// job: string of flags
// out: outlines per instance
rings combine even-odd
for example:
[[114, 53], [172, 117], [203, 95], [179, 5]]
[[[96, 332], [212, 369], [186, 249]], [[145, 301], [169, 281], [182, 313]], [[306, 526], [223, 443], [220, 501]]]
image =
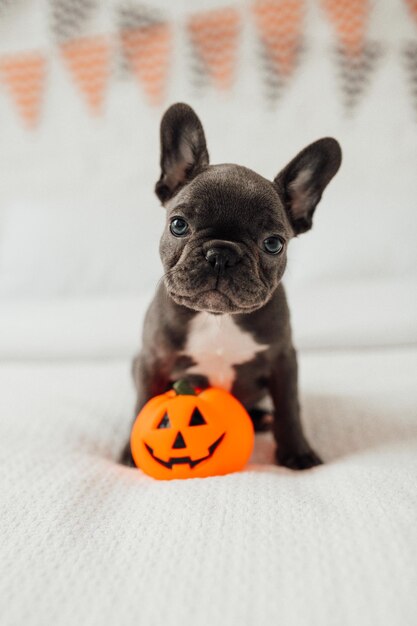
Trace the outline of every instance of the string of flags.
[[[56, 51], [91, 114], [96, 115], [102, 113], [106, 93], [114, 67], [114, 58], [118, 59], [118, 74], [134, 76], [147, 100], [152, 107], [162, 105], [166, 96], [174, 48], [173, 25], [160, 11], [148, 5], [126, 4], [120, 6], [117, 13], [116, 35], [90, 35], [88, 30], [99, 0], [49, 0], [51, 30], [55, 44], [51, 51], [30, 51], [0, 56], [0, 81], [8, 92], [18, 114], [28, 128], [34, 128], [39, 121], [50, 56]], [[259, 44], [258, 64], [265, 88], [265, 98], [271, 103], [277, 102], [300, 64], [305, 47], [304, 38], [306, 8], [304, 0], [254, 0], [243, 9], [235, 5], [191, 14], [181, 24], [189, 49], [190, 80], [197, 89], [210, 88], [226, 91], [232, 90], [239, 65], [239, 48], [243, 19], [251, 19]], [[328, 19], [334, 35], [333, 52], [346, 112], [352, 112], [356, 107], [382, 54], [382, 45], [367, 38], [372, 9], [371, 0], [320, 0], [322, 16]], [[417, 38], [404, 43], [402, 58], [411, 86], [410, 92], [417, 111]], [[410, 17], [417, 28], [417, 0], [397, 0], [405, 3]], [[9, 0], [0, 0], [0, 20], [12, 9]]]

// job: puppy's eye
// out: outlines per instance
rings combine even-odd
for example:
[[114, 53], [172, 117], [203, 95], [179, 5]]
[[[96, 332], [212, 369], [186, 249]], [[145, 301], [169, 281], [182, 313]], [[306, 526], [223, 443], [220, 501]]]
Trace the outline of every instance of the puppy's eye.
[[279, 237], [275, 236], [271, 236], [264, 240], [263, 245], [265, 251], [270, 254], [279, 254], [282, 250], [284, 246], [283, 242]]
[[175, 236], [180, 237], [186, 234], [188, 230], [189, 227], [187, 222], [182, 218], [177, 217], [173, 219], [172, 220], [170, 224], [170, 229], [171, 233]]

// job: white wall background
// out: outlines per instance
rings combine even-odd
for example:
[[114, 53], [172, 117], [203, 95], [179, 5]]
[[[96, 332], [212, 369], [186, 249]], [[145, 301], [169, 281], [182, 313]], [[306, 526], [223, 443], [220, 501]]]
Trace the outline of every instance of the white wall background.
[[[92, 342], [98, 350], [111, 322], [115, 330], [107, 350], [127, 350], [136, 335], [143, 304], [151, 295], [161, 271], [157, 251], [164, 215], [152, 190], [158, 173], [158, 137], [160, 116], [169, 103], [181, 99], [193, 105], [204, 123], [212, 162], [238, 162], [271, 177], [307, 143], [327, 134], [339, 139], [344, 153], [343, 167], [326, 192], [317, 212], [314, 229], [291, 244], [287, 280], [293, 304], [293, 317], [299, 344], [308, 347], [416, 342], [417, 192], [417, 109], [413, 107], [402, 51], [408, 41], [417, 41], [417, 24], [412, 20], [404, 1], [383, 0], [373, 5], [367, 38], [380, 43], [382, 52], [363, 95], [351, 117], [344, 112], [333, 50], [335, 34], [319, 2], [308, 1], [304, 32], [305, 51], [298, 69], [275, 107], [266, 106], [259, 60], [257, 37], [248, 2], [195, 1], [192, 12], [231, 4], [240, 8], [243, 26], [234, 91], [224, 95], [212, 88], [199, 95], [190, 83], [189, 52], [184, 25], [191, 4], [158, 0], [147, 4], [160, 9], [174, 25], [175, 46], [166, 102], [161, 108], [149, 107], [140, 86], [132, 76], [121, 78], [117, 63], [117, 2], [101, 2], [88, 26], [88, 34], [109, 33], [113, 36], [115, 59], [102, 117], [92, 118], [65, 67], [51, 33], [46, 0], [18, 0], [0, 14], [0, 55], [30, 49], [43, 49], [48, 57], [48, 72], [40, 124], [34, 132], [23, 128], [4, 86], [0, 88], [0, 285], [1, 313], [0, 350], [10, 355], [28, 352], [48, 354], [61, 344], [65, 350]], [[75, 338], [65, 339], [60, 329], [71, 327]], [[92, 336], [101, 319], [107, 330]]]

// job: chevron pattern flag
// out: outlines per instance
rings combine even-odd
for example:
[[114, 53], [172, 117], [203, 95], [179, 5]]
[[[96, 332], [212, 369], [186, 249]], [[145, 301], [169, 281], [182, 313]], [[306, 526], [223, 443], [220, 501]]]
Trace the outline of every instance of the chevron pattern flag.
[[41, 101], [46, 71], [46, 60], [43, 54], [36, 52], [5, 56], [0, 61], [0, 78], [8, 90], [12, 100], [21, 118], [28, 128], [34, 128], [39, 121]]
[[346, 53], [346, 49], [342, 46], [335, 46], [334, 55], [338, 69], [339, 78], [345, 109], [351, 115], [364, 93], [366, 88], [369, 84], [372, 73], [378, 60], [382, 54], [382, 47], [376, 42], [367, 42], [363, 47], [359, 53], [351, 56]]
[[359, 55], [363, 49], [365, 38], [367, 24], [370, 10], [370, 4], [369, 0], [323, 0], [323, 5], [335, 29], [341, 46], [349, 56], [353, 57]]
[[339, 69], [339, 76], [346, 110], [351, 113], [363, 94], [370, 79], [371, 74], [382, 51], [380, 46], [376, 43], [367, 41], [367, 30], [371, 9], [370, 0], [323, 0], [323, 7], [328, 16], [336, 34], [337, 42], [334, 55]]
[[220, 90], [230, 89], [233, 83], [237, 60], [237, 45], [240, 32], [240, 14], [235, 8], [226, 8], [197, 14], [190, 17], [187, 24], [187, 29], [194, 53], [198, 59], [198, 64], [194, 66], [195, 71], [200, 72]]
[[261, 45], [261, 60], [267, 98], [273, 102], [280, 96], [285, 85], [292, 75], [298, 62], [302, 43], [302, 34], [304, 14], [304, 0], [256, 0], [253, 4], [252, 9]]
[[71, 40], [61, 44], [61, 52], [64, 60], [74, 80], [84, 97], [88, 106], [93, 114], [97, 114], [101, 111], [109, 75], [110, 51], [110, 44], [108, 38], [104, 36], [97, 36]]
[[172, 39], [171, 26], [167, 23], [156, 23], [132, 29], [126, 29], [121, 34], [122, 45], [134, 75], [142, 85], [149, 102], [154, 105], [160, 105], [164, 98], [168, 74]]
[[84, 30], [88, 22], [93, 15], [99, 0], [49, 0], [50, 4], [50, 14], [51, 30], [56, 41], [61, 42], [85, 34]]
[[128, 51], [123, 47], [123, 33], [139, 29], [166, 22], [160, 12], [144, 5], [137, 5], [129, 2], [121, 5], [118, 9], [117, 16], [119, 40], [121, 45], [119, 47], [116, 67], [117, 77], [127, 78], [129, 75], [134, 76], [133, 68], [130, 60]]

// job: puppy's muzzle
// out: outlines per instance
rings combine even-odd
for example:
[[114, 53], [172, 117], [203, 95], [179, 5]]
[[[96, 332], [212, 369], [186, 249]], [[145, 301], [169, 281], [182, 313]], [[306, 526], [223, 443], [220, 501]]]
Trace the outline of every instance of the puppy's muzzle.
[[218, 240], [205, 245], [203, 248], [207, 262], [212, 266], [214, 270], [220, 273], [226, 269], [235, 266], [241, 259], [241, 253], [239, 247], [233, 242]]

